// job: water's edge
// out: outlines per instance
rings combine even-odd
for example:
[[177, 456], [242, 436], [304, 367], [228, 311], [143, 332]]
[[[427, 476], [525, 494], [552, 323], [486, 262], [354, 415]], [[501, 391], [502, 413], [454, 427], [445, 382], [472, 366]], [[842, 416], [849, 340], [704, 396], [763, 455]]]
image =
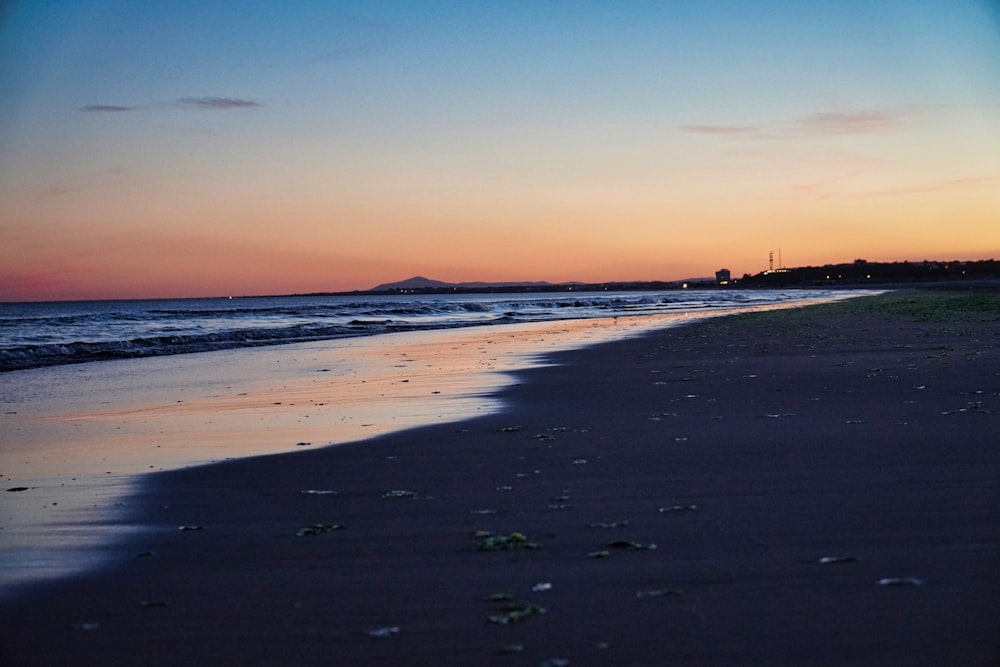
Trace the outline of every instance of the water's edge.
[[[392, 418], [370, 430], [352, 431], [351, 435], [315, 441], [317, 445], [352, 442], [430, 424], [458, 422], [505, 409], [493, 396], [514, 382], [513, 373], [547, 363], [546, 354], [618, 340], [698, 320], [738, 312], [793, 307], [804, 303], [784, 303], [746, 308], [664, 316], [596, 319], [444, 330], [375, 337], [366, 342], [382, 342], [381, 353], [392, 363], [402, 356], [417, 366], [427, 366], [435, 350], [451, 357], [420, 376], [423, 396], [415, 403], [413, 394], [379, 398], [377, 411]], [[11, 494], [5, 511], [25, 518], [20, 524], [5, 516], [3, 556], [0, 571], [0, 600], [11, 597], [33, 583], [69, 576], [102, 566], [112, 557], [113, 545], [145, 528], [134, 523], [129, 501], [153, 471], [134, 466], [112, 471], [15, 482], [28, 490]], [[332, 341], [322, 344], [293, 344], [271, 349], [270, 354], [290, 359], [331, 351], [341, 361], [348, 348], [358, 344]], [[296, 446], [273, 447], [265, 449], [228, 450], [224, 456], [180, 459], [158, 467], [161, 471], [205, 464], [218, 460], [296, 451]], [[287, 431], [286, 443], [305, 444], [302, 427]], [[246, 359], [247, 355], [260, 356], [260, 349], [210, 353]], [[482, 341], [488, 341], [490, 365], [472, 369], [481, 359]], [[186, 356], [202, 369], [213, 367], [204, 354]], [[272, 441], [284, 430], [277, 428], [256, 434]], [[461, 342], [472, 355], [456, 365]], [[257, 409], [267, 411], [274, 402], [258, 396]], [[417, 387], [409, 378], [397, 376], [395, 386]], [[467, 378], [471, 372], [473, 381], [455, 387], [456, 377]], [[814, 303], [847, 297], [839, 295], [810, 301]], [[411, 418], [399, 416], [408, 408], [417, 412]], [[371, 354], [371, 347], [363, 346], [354, 353]], [[134, 360], [122, 364], [144, 364], [152, 360]], [[151, 431], [163, 431], [162, 425], [153, 424]], [[281, 385], [282, 396], [288, 396], [287, 385]], [[239, 387], [229, 387], [231, 393], [240, 394]], [[369, 382], [362, 378], [355, 387]]]

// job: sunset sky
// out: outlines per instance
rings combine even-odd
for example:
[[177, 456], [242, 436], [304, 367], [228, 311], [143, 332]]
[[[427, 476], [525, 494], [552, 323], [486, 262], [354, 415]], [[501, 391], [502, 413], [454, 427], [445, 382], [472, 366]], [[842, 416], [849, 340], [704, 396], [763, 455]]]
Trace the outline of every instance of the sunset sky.
[[770, 249], [789, 267], [866, 260], [1000, 259], [1000, 9], [994, 0], [971, 0], [524, 2], [172, 0], [168, 2], [17, 0], [0, 7], [0, 301], [267, 294], [363, 289], [419, 274], [445, 281], [570, 281], [676, 280], [730, 268], [736, 276], [766, 269]]

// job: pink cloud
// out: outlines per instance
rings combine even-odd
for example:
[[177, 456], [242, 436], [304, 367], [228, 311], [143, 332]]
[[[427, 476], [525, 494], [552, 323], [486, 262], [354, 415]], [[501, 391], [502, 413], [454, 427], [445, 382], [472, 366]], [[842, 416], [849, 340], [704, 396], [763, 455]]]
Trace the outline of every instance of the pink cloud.
[[51, 271], [30, 274], [24, 273], [12, 273], [0, 274], [0, 301], [10, 300], [15, 301], [46, 300], [50, 299], [53, 292], [72, 285], [71, 275], [78, 272], [71, 270], [55, 270]]
[[819, 112], [811, 114], [799, 120], [797, 126], [801, 131], [812, 134], [829, 135], [854, 134], [867, 134], [895, 129], [901, 125], [901, 119], [898, 114], [876, 111], [856, 111], [854, 112]]

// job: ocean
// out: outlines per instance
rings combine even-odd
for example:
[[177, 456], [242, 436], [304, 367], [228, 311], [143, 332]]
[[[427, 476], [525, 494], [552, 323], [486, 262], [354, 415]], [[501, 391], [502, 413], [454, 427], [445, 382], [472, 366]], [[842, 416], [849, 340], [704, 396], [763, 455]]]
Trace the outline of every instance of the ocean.
[[689, 291], [659, 292], [595, 292], [578, 294], [329, 296], [11, 304], [0, 306], [0, 600], [22, 587], [106, 564], [114, 555], [114, 543], [137, 531], [171, 529], [137, 525], [130, 499], [147, 474], [238, 457], [289, 453], [312, 447], [362, 440], [389, 432], [433, 423], [454, 422], [504, 409], [495, 392], [516, 381], [515, 371], [548, 362], [546, 353], [635, 335], [700, 316], [845, 298], [857, 291]]
[[826, 291], [704, 290], [685, 290], [668, 292], [597, 292], [548, 294], [412, 296], [376, 296], [362, 295], [254, 297], [195, 299], [0, 304], [0, 372], [82, 362], [144, 357], [386, 334], [392, 332], [573, 319], [662, 314], [767, 304], [826, 295]]

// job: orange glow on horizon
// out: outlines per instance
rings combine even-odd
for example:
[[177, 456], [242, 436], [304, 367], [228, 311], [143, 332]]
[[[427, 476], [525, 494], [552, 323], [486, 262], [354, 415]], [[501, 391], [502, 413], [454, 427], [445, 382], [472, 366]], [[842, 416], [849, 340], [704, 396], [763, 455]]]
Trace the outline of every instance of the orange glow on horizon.
[[[752, 3], [735, 3], [723, 13], [684, 3], [630, 3], [603, 11], [583, 7], [570, 18], [542, 2], [529, 20], [503, 3], [435, 11], [432, 4], [345, 2], [245, 11], [237, 3], [216, 3], [196, 20], [171, 3], [114, 6], [116, 21], [110, 26], [101, 10], [72, 10], [60, 3], [16, 3], [6, 17], [0, 59], [0, 89], [16, 92], [0, 101], [0, 301], [220, 296], [362, 290], [417, 275], [444, 281], [628, 282], [709, 277], [722, 266], [738, 277], [767, 269], [767, 251], [783, 247], [786, 267], [869, 261], [988, 259], [1000, 256], [1000, 124], [995, 27], [979, 2], [944, 10], [931, 3], [880, 3], [863, 11], [849, 3], [793, 3], [769, 13]], [[169, 76], [163, 70], [163, 53], [171, 53]], [[156, 40], [138, 39], [156, 25]]]

